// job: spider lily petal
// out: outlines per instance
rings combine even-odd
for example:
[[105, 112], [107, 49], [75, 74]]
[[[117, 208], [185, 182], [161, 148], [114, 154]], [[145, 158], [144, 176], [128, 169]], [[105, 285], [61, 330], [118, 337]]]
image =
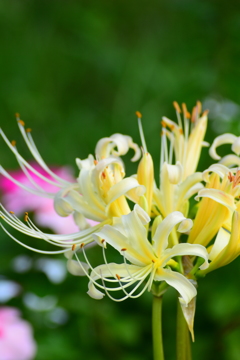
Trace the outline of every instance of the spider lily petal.
[[[130, 160], [135, 161], [136, 161], [140, 158], [141, 154], [141, 152], [137, 144], [133, 142], [132, 138], [129, 136], [124, 135], [120, 134], [115, 134], [113, 135], [99, 140], [96, 146], [95, 152], [97, 160], [103, 159], [108, 157], [112, 155], [116, 157], [118, 157], [124, 155], [128, 152], [129, 148], [133, 149], [135, 153], [133, 158]], [[117, 150], [114, 149], [117, 148]]]
[[231, 146], [232, 151], [238, 155], [240, 155], [240, 137], [238, 137], [232, 134], [228, 133], [226, 133], [215, 138], [215, 139], [209, 150], [209, 153], [212, 158], [216, 160], [220, 160], [222, 158], [217, 154], [216, 149], [217, 147], [224, 144], [232, 144], [232, 148]]
[[202, 271], [199, 271], [199, 276], [200, 274], [204, 275], [220, 267], [227, 265], [240, 255], [240, 211], [236, 211], [233, 213], [232, 220], [231, 233], [224, 228], [220, 228], [214, 243], [211, 249], [209, 254], [209, 258], [211, 262], [208, 269], [202, 269]]

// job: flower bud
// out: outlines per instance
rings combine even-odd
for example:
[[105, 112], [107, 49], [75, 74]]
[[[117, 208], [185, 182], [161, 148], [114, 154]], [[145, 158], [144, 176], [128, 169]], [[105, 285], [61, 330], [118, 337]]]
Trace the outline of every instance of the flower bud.
[[137, 179], [140, 185], [144, 185], [146, 189], [145, 197], [146, 197], [148, 205], [148, 212], [150, 215], [152, 203], [153, 190], [154, 178], [154, 174], [153, 163], [151, 155], [149, 153], [145, 153], [142, 158], [139, 164], [137, 174]]

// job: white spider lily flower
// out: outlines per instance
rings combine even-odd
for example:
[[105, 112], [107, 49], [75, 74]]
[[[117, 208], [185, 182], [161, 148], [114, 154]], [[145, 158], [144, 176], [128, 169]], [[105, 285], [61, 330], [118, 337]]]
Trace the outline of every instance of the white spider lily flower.
[[189, 236], [188, 243], [201, 244], [206, 247], [222, 227], [231, 232], [232, 224], [232, 216], [234, 212], [240, 210], [239, 198], [240, 194], [240, 171], [237, 169], [230, 169], [221, 164], [213, 164], [208, 169], [203, 172], [203, 179], [206, 183], [205, 188], [201, 189], [195, 199], [197, 200], [201, 199], [195, 219], [194, 224]]
[[[54, 173], [46, 164], [39, 153], [31, 135], [31, 129], [25, 129], [25, 123], [20, 119], [19, 114], [16, 114], [18, 126], [27, 146], [38, 165], [46, 172], [47, 177], [38, 171], [21, 156], [16, 147], [16, 142], [10, 142], [2, 130], [0, 130], [1, 136], [15, 156], [22, 170], [29, 180], [31, 185], [26, 186], [12, 177], [3, 167], [0, 167], [0, 173], [20, 187], [36, 195], [44, 197], [53, 198], [55, 209], [60, 216], [67, 216], [73, 213], [74, 220], [81, 230], [89, 228], [89, 224], [85, 219], [91, 219], [99, 222], [106, 221], [114, 216], [118, 216], [129, 213], [130, 209], [125, 196], [137, 203], [145, 191], [145, 186], [140, 186], [135, 178], [124, 178], [125, 175], [123, 163], [119, 157], [127, 153], [130, 148], [134, 149], [135, 154], [132, 160], [134, 161], [138, 159], [140, 155], [140, 148], [133, 142], [131, 137], [119, 134], [115, 134], [108, 138], [101, 139], [96, 146], [96, 161], [91, 154], [86, 160], [76, 160], [80, 170], [80, 174], [76, 182], [72, 183], [63, 179]], [[47, 192], [32, 178], [31, 173], [43, 180], [41, 183], [45, 182], [55, 186], [61, 190], [52, 192]], [[90, 241], [88, 235], [92, 233], [91, 228], [86, 234], [86, 242]], [[78, 234], [72, 238], [78, 239]], [[38, 232], [37, 237], [41, 237]], [[60, 238], [64, 241], [64, 237]]]
[[78, 185], [75, 189], [72, 187], [67, 187], [59, 192], [55, 197], [54, 201], [55, 209], [61, 216], [68, 216], [71, 212], [76, 211], [85, 217], [99, 222], [126, 214], [131, 211], [126, 198], [127, 198], [137, 203], [146, 190], [144, 186], [139, 184], [137, 180], [133, 177], [124, 178], [125, 173], [122, 162], [119, 158], [111, 157], [97, 161], [90, 155], [88, 159], [82, 161], [77, 158], [77, 163], [80, 169], [80, 173], [78, 179]]
[[209, 150], [209, 153], [212, 158], [216, 160], [220, 160], [222, 158], [217, 154], [216, 149], [217, 147], [222, 145], [225, 144], [232, 144], [231, 148], [233, 152], [239, 156], [240, 154], [240, 137], [238, 137], [232, 134], [228, 133], [226, 133], [215, 138], [215, 139]]
[[231, 232], [221, 226], [213, 245], [209, 247], [209, 258], [211, 262], [208, 269], [200, 270], [198, 271], [198, 275], [205, 275], [210, 272], [221, 267], [225, 266], [231, 262], [235, 259], [240, 255], [240, 210], [233, 212], [232, 221]]
[[[89, 279], [89, 289], [88, 293], [92, 298], [101, 299], [105, 294], [97, 288], [104, 290], [111, 299], [118, 301], [122, 301], [128, 298], [134, 298], [138, 297], [146, 290], [150, 291], [154, 281], [164, 281], [178, 291], [180, 295], [180, 302], [187, 305], [196, 294], [196, 288], [185, 276], [168, 268], [168, 262], [173, 258], [177, 256], [192, 255], [204, 258], [204, 263], [200, 269], [205, 269], [208, 265], [208, 254], [205, 248], [200, 245], [184, 244], [178, 244], [171, 248], [168, 248], [168, 239], [172, 231], [176, 225], [180, 224], [180, 231], [188, 231], [193, 223], [190, 219], [186, 219], [180, 212], [174, 212], [166, 217], [157, 227], [151, 244], [147, 238], [147, 232], [146, 228], [142, 222], [142, 218], [150, 220], [146, 212], [137, 205], [135, 205], [134, 210], [127, 215], [123, 215], [120, 219], [118, 217], [116, 226], [105, 225], [102, 229], [94, 234], [96, 241], [102, 245], [103, 253], [105, 264], [92, 268], [87, 260], [87, 262], [91, 269], [91, 273], [85, 272]], [[105, 251], [106, 243], [115, 248], [123, 256], [123, 263], [119, 264], [107, 262]], [[124, 296], [120, 299], [115, 299], [110, 293], [118, 290], [123, 290]], [[137, 290], [145, 282], [143, 288], [136, 294]], [[78, 259], [80, 267], [84, 268]], [[115, 285], [114, 287], [105, 284]], [[143, 212], [142, 216], [138, 215]], [[101, 283], [97, 282], [101, 279]]]

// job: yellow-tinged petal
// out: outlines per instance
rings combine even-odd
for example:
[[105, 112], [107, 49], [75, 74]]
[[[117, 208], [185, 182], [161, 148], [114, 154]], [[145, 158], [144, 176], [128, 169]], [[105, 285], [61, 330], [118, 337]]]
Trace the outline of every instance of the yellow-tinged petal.
[[212, 261], [208, 269], [199, 272], [199, 276], [201, 274], [205, 275], [209, 272], [226, 265], [233, 261], [234, 259], [240, 255], [240, 212], [237, 211], [233, 213], [232, 222], [231, 234], [227, 231], [223, 229], [220, 230], [218, 234], [214, 244], [210, 252], [210, 257]]
[[234, 202], [234, 198], [231, 194], [227, 194], [227, 193], [218, 189], [201, 189], [198, 194], [195, 198], [197, 200], [200, 198], [206, 197], [215, 201], [227, 207], [230, 211], [234, 211], [236, 208], [236, 206]]
[[222, 250], [226, 247], [229, 242], [231, 234], [223, 228], [220, 228], [220, 229], [215, 240], [213, 245], [209, 254], [209, 259], [213, 262], [218, 257]]
[[167, 248], [168, 244], [168, 238], [171, 232], [177, 224], [181, 223], [182, 221], [186, 220], [182, 213], [175, 211], [167, 216], [158, 226], [158, 227], [154, 235], [152, 240], [153, 242], [153, 247], [157, 255], [157, 256], [161, 257], [161, 253]]
[[218, 175], [222, 179], [225, 175], [229, 173], [229, 168], [225, 166], [222, 164], [212, 164], [208, 169], [203, 172], [203, 180], [208, 183], [211, 181], [212, 177], [211, 178], [211, 173], [214, 173]]

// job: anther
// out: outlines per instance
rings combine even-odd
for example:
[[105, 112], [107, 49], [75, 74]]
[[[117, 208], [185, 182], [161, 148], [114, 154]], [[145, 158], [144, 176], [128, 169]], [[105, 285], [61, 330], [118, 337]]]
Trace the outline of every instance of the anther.
[[142, 114], [138, 111], [135, 112], [135, 113], [138, 118], [142, 118]]
[[74, 251], [76, 247], [76, 244], [73, 244], [72, 247], [72, 251]]
[[179, 130], [180, 134], [183, 134], [183, 129], [181, 127]]
[[12, 140], [11, 143], [12, 146], [15, 146], [16, 145], [16, 141], [14, 140]]
[[128, 249], [126, 248], [122, 248], [121, 251], [126, 251]]
[[117, 273], [116, 276], [119, 281], [121, 278]]
[[28, 220], [28, 212], [25, 212], [24, 219], [25, 222], [29, 221]]
[[185, 117], [186, 115], [186, 114], [188, 111], [185, 103], [182, 103], [182, 107], [184, 115]]
[[15, 113], [15, 117], [19, 119], [20, 119], [20, 114], [19, 113]]
[[197, 107], [197, 108], [199, 115], [202, 111], [202, 105], [200, 101], [197, 101], [196, 105]]
[[152, 263], [155, 263], [155, 261], [156, 260], [152, 259]]
[[94, 165], [97, 165], [98, 163], [98, 161], [96, 160], [94, 160]]
[[83, 243], [81, 243], [80, 246], [80, 248], [83, 248], [85, 244]]
[[174, 100], [173, 105], [175, 109], [178, 113], [181, 113], [181, 110], [179, 104], [175, 101]]
[[195, 107], [193, 107], [191, 119], [191, 121], [193, 124], [196, 120], [197, 118], [197, 114], [198, 110], [196, 105]]
[[18, 123], [23, 126], [25, 126], [25, 124], [23, 120], [18, 120]]
[[166, 128], [167, 125], [166, 124], [164, 121], [161, 121], [161, 123], [162, 127]]
[[28, 133], [32, 131], [32, 129], [31, 128], [27, 128], [26, 131]]
[[13, 211], [9, 211], [10, 214], [14, 214], [14, 212]]
[[101, 241], [102, 245], [105, 241], [105, 239], [102, 239]]
[[106, 176], [105, 172], [102, 172], [102, 176], [105, 180]]

